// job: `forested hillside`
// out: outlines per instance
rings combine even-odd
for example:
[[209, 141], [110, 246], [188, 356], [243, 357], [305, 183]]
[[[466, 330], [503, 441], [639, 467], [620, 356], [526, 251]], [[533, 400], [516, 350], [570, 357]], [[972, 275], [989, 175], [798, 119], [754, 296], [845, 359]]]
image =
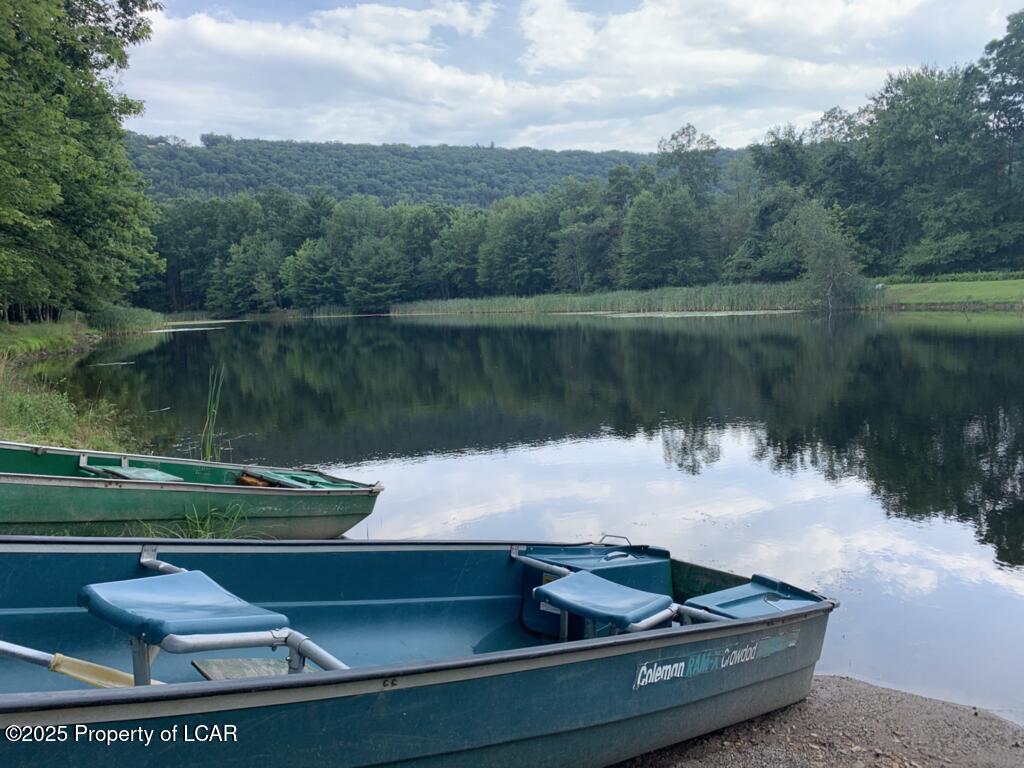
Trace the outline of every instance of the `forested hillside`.
[[303, 195], [322, 188], [338, 199], [357, 194], [373, 195], [388, 204], [404, 200], [423, 202], [433, 201], [486, 206], [503, 197], [543, 192], [570, 175], [583, 179], [605, 176], [612, 167], [650, 161], [649, 155], [618, 151], [595, 153], [581, 150], [557, 151], [522, 148], [345, 144], [340, 142], [270, 141], [206, 134], [198, 147], [176, 139], [128, 133], [128, 153], [133, 163], [150, 181], [149, 195], [157, 200], [192, 193], [206, 197], [258, 191], [272, 186]]
[[[779, 127], [745, 152], [726, 151], [689, 124], [660, 142], [655, 155], [445, 147], [368, 146], [250, 141], [208, 136], [201, 148], [125, 134], [120, 123], [141, 105], [112, 91], [110, 73], [127, 65], [126, 48], [147, 38], [150, 1], [14, 0], [0, 5], [0, 312], [5, 319], [45, 318], [64, 308], [92, 309], [129, 300], [161, 311], [202, 310], [221, 315], [334, 305], [369, 311], [419, 299], [515, 295], [801, 280], [834, 304], [853, 303], [859, 276], [914, 275], [1024, 269], [1024, 11], [1010, 15], [1007, 31], [968, 66], [924, 67], [890, 74], [866, 104], [853, 111], [830, 109], [809, 128]], [[128, 154], [153, 181], [148, 198]]]
[[[165, 201], [156, 231], [159, 253], [167, 259], [167, 276], [150, 282], [136, 299], [160, 310], [207, 310], [220, 315], [331, 305], [382, 311], [393, 303], [418, 299], [577, 292], [709, 284], [803, 280], [833, 305], [856, 301], [857, 277], [1024, 269], [1024, 11], [1010, 17], [1006, 36], [991, 42], [975, 65], [941, 70], [927, 67], [891, 74], [867, 104], [855, 111], [829, 110], [811, 128], [780, 127], [742, 154], [726, 158], [712, 138], [687, 125], [662, 142], [650, 163], [614, 165], [603, 178], [563, 180], [542, 193], [506, 196], [486, 208], [443, 200], [390, 204], [388, 199], [364, 195], [337, 198], [326, 188], [301, 196], [273, 186], [224, 198], [179, 197]], [[438, 167], [437, 176], [450, 179], [451, 168]]]

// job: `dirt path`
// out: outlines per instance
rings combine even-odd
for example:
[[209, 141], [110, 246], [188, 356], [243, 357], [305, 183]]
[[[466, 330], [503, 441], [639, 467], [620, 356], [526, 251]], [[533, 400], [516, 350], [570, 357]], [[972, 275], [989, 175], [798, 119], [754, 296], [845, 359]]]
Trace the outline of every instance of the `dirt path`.
[[1024, 768], [1024, 728], [985, 711], [879, 687], [844, 677], [818, 676], [808, 699], [792, 706], [721, 731], [620, 764], [618, 768], [834, 768], [930, 768], [935, 767]]

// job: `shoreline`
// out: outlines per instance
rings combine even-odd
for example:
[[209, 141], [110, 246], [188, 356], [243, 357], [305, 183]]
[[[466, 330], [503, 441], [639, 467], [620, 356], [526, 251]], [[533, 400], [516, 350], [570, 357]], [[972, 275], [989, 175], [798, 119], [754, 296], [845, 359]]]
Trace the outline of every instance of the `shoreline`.
[[[186, 330], [213, 330], [227, 325], [276, 321], [293, 322], [313, 320], [373, 318], [468, 317], [622, 317], [708, 317], [731, 316], [765, 316], [815, 313], [812, 308], [752, 309], [726, 309], [718, 310], [684, 309], [625, 310], [615, 309], [579, 310], [565, 309], [543, 309], [467, 310], [454, 308], [445, 310], [378, 313], [344, 313], [310, 314], [288, 311], [249, 315], [237, 318], [213, 318], [198, 320], [178, 320], [168, 319], [164, 327], [143, 331], [139, 333], [171, 333]], [[1023, 314], [1019, 304], [914, 304], [908, 303], [845, 309], [839, 313], [870, 315], [884, 314], [895, 315], [934, 313], [938, 314], [981, 315]]]
[[895, 690], [841, 676], [816, 675], [809, 696], [803, 701], [707, 735], [619, 763], [616, 768], [892, 768], [951, 768], [955, 766], [986, 768], [1018, 768], [1024, 764], [1024, 727], [985, 710]]

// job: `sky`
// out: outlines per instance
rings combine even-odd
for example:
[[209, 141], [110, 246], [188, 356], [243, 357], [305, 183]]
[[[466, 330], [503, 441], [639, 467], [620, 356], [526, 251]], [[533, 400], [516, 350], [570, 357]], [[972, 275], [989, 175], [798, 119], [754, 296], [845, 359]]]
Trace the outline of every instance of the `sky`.
[[925, 64], [943, 67], [975, 61], [988, 41], [1005, 33], [1005, 19], [1023, 0], [646, 0], [416, 0], [342, 3], [338, 0], [164, 0], [165, 10], [152, 15], [153, 38], [132, 50], [130, 68], [117, 76], [119, 90], [146, 103], [145, 113], [127, 123], [130, 130], [197, 141], [207, 131], [249, 138], [381, 143], [524, 146], [558, 149], [655, 151], [658, 140], [690, 122], [725, 146], [743, 146], [762, 138], [769, 128], [788, 123], [806, 127], [830, 107], [858, 108], [881, 86], [887, 73]]

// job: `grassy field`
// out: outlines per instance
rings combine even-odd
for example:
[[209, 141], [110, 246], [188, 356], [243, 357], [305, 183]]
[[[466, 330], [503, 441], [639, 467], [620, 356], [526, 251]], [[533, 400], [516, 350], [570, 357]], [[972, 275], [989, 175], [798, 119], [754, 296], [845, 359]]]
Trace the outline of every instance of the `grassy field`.
[[1008, 305], [1024, 307], [1024, 279], [1003, 280], [893, 284], [885, 288], [885, 300], [887, 305], [943, 305], [947, 306], [966, 305]]
[[660, 288], [646, 291], [620, 291], [592, 294], [550, 294], [527, 297], [501, 297], [424, 301], [396, 305], [390, 310], [393, 315], [424, 314], [490, 314], [580, 312], [638, 312], [780, 310], [809, 308], [810, 303], [805, 286], [792, 282], [776, 284], [750, 284]]

